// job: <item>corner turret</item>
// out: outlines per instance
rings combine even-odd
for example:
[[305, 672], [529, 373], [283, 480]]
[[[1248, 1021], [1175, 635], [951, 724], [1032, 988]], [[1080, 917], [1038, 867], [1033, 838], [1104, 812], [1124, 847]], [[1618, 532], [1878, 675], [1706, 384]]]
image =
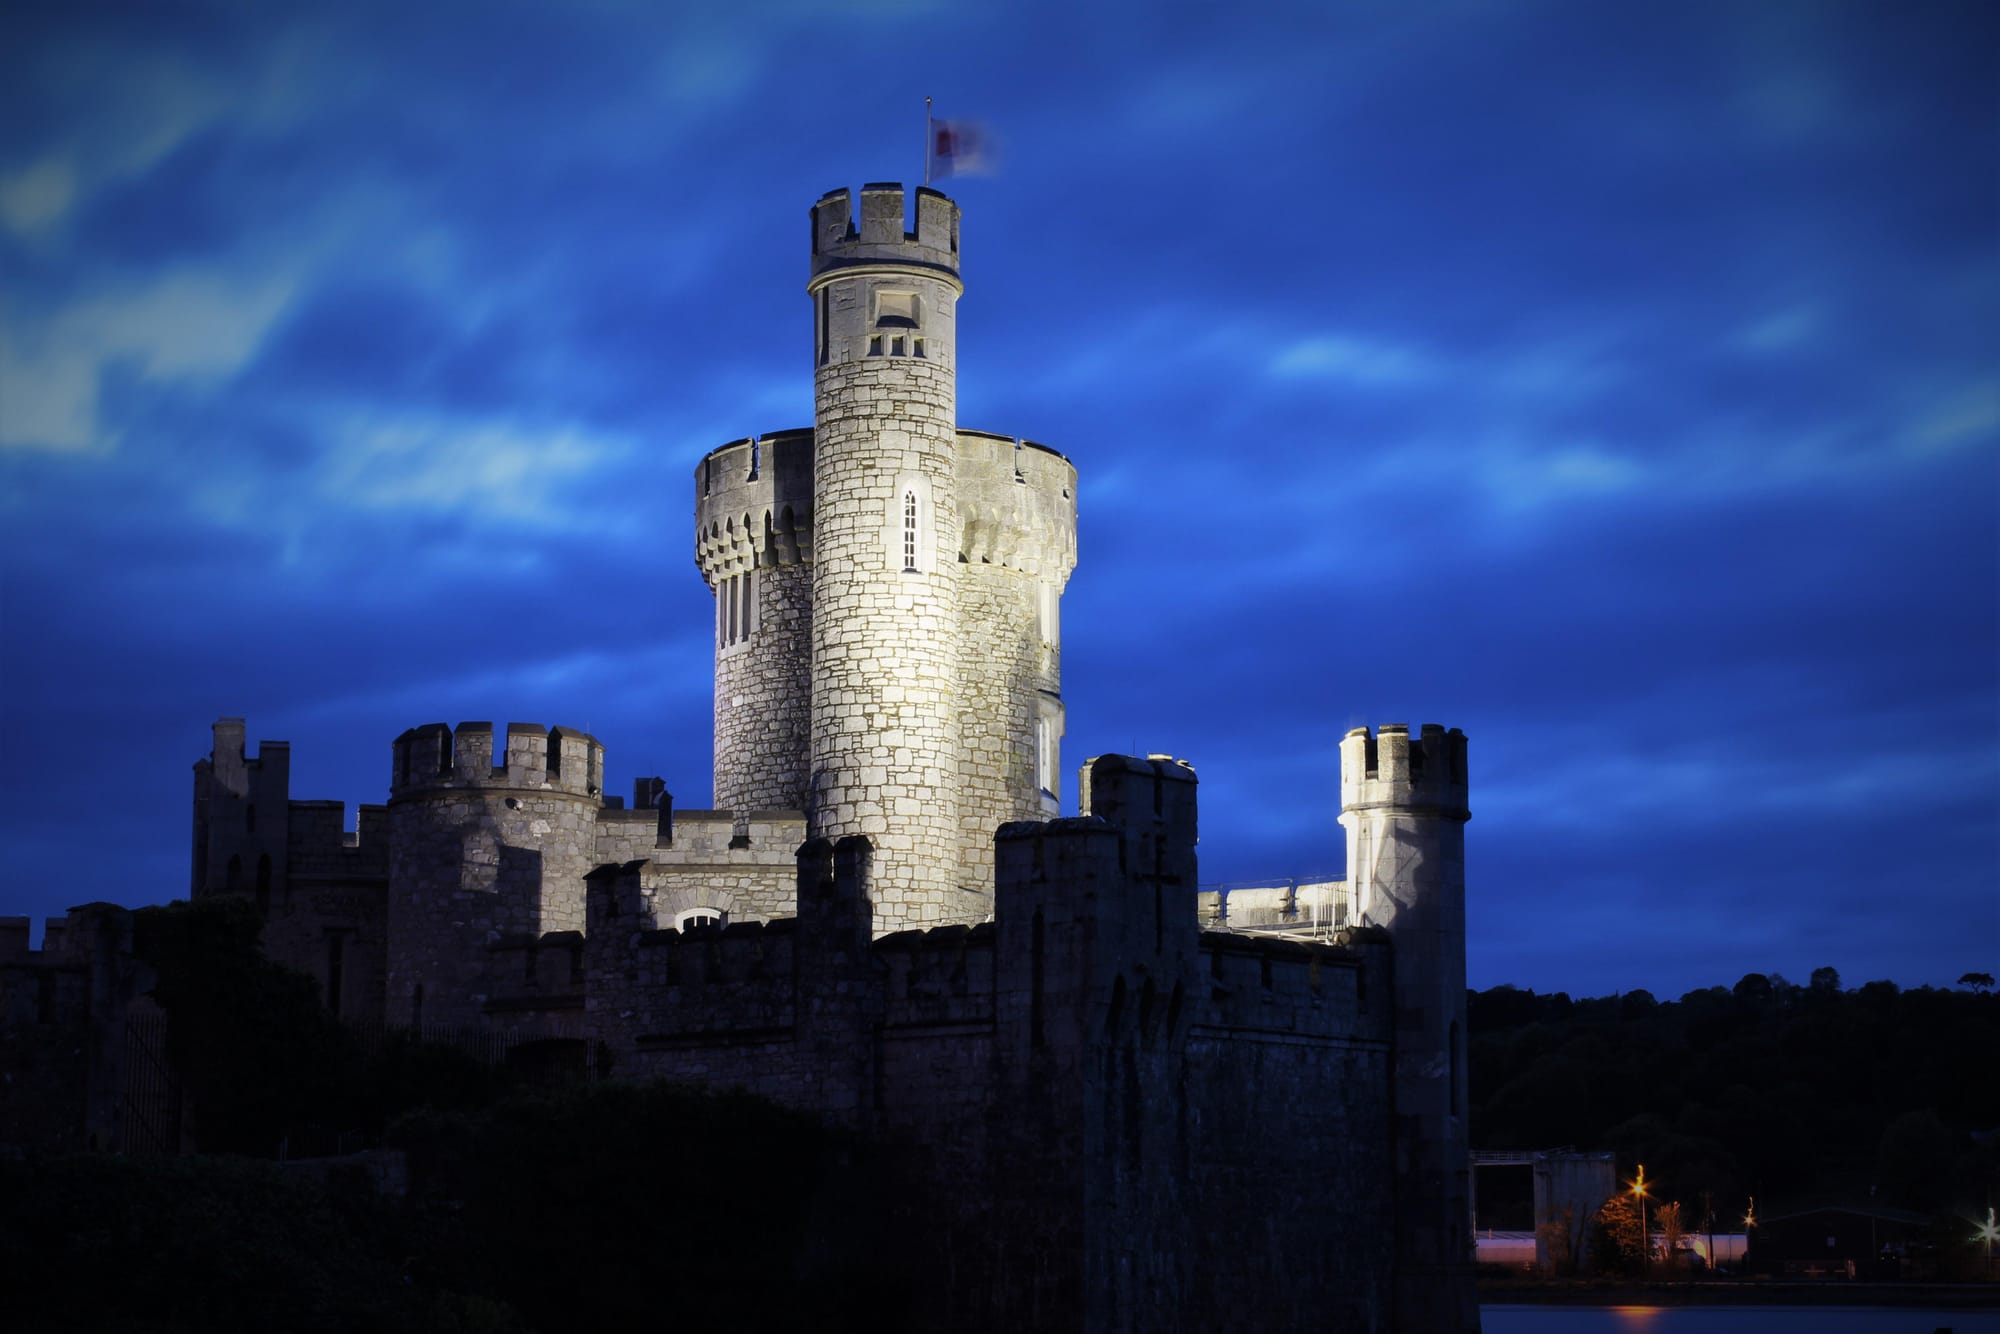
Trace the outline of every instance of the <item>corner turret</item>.
[[1473, 1287], [1466, 1065], [1464, 825], [1470, 817], [1464, 733], [1427, 723], [1414, 744], [1404, 724], [1385, 724], [1373, 736], [1365, 726], [1350, 730], [1341, 743], [1341, 823], [1347, 834], [1347, 874], [1359, 923], [1388, 929], [1392, 944], [1394, 1004], [1393, 1143], [1397, 1231], [1394, 1328], [1399, 1331], [1477, 1328], [1477, 1302]]

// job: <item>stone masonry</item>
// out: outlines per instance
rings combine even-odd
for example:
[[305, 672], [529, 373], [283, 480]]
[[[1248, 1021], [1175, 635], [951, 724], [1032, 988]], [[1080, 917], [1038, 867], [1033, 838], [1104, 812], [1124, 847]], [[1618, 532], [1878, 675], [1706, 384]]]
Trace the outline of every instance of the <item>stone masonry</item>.
[[1464, 1051], [1466, 738], [1441, 726], [1357, 728], [1341, 743], [1339, 783], [1348, 876], [1229, 896], [1198, 891], [1195, 772], [1170, 757], [1098, 757], [1082, 766], [1076, 817], [1060, 814], [1060, 598], [1076, 560], [1076, 469], [1045, 447], [955, 423], [960, 210], [937, 191], [876, 185], [827, 193], [810, 210], [815, 425], [738, 440], [709, 452], [696, 469], [696, 565], [715, 597], [714, 809], [677, 809], [659, 778], [638, 778], [629, 803], [605, 793], [605, 747], [584, 733], [531, 725], [427, 724], [393, 741], [389, 804], [362, 808], [350, 834], [338, 803], [291, 801], [284, 742], [245, 757], [243, 721], [225, 718], [195, 774], [194, 893], [252, 895], [266, 914], [268, 951], [317, 975], [343, 1014], [596, 1052], [597, 1068], [750, 1090], [847, 1124], [895, 1146], [924, 1329], [1104, 1332], [1342, 1330], [1447, 1334], [1479, 1328], [1471, 1277]]

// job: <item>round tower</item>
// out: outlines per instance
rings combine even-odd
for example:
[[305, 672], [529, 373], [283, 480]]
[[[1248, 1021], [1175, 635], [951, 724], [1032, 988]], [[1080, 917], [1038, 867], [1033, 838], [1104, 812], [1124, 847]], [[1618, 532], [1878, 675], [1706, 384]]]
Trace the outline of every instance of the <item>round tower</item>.
[[727, 810], [805, 809], [809, 765], [809, 721], [812, 606], [811, 559], [813, 432], [793, 430], [733, 442], [711, 451], [696, 468], [696, 561], [715, 600], [714, 805]]
[[1373, 736], [1365, 726], [1351, 730], [1341, 742], [1341, 824], [1346, 832], [1348, 882], [1359, 924], [1384, 928], [1391, 934], [1394, 1018], [1392, 1158], [1397, 1202], [1396, 1330], [1476, 1329], [1478, 1308], [1473, 1288], [1466, 1066], [1464, 828], [1469, 817], [1465, 735], [1428, 723], [1413, 744], [1407, 725], [1386, 724]]
[[987, 891], [993, 884], [994, 832], [1002, 823], [1049, 818], [1060, 813], [1060, 745], [1067, 721], [1060, 689], [1060, 597], [1076, 561], [1076, 470], [1065, 457], [1048, 447], [1011, 437], [960, 429], [956, 483], [961, 533], [958, 570], [961, 647], [958, 712], [960, 739], [960, 883]]
[[955, 302], [960, 294], [957, 205], [935, 190], [917, 190], [914, 231], [905, 230], [905, 193], [899, 184], [864, 185], [857, 230], [848, 190], [830, 191], [812, 209], [811, 295], [815, 330], [815, 391], [809, 823], [815, 837], [869, 836], [874, 846], [877, 932], [984, 915], [988, 899], [963, 883], [958, 862], [961, 751], [958, 734], [960, 524], [955, 481]]
[[484, 1000], [493, 991], [486, 973], [487, 946], [504, 936], [584, 929], [584, 877], [595, 864], [596, 813], [602, 803], [604, 747], [584, 732], [515, 723], [496, 753], [491, 723], [467, 722], [454, 729], [438, 723], [409, 730], [394, 741], [389, 822], [386, 989], [386, 1016], [392, 1023], [481, 1023]]

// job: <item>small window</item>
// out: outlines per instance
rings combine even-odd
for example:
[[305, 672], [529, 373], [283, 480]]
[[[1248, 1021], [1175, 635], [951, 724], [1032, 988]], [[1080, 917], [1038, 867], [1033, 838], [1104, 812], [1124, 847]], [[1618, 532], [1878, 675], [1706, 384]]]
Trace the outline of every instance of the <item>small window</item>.
[[891, 355], [899, 357], [905, 355], [905, 339], [899, 336], [892, 339], [891, 344]]
[[906, 490], [904, 494], [903, 517], [903, 546], [904, 572], [917, 572], [918, 536], [918, 500], [914, 490]]
[[878, 291], [876, 295], [876, 314], [875, 327], [880, 328], [917, 328], [919, 323], [919, 307], [917, 294], [912, 292]]
[[917, 358], [925, 358], [924, 343], [924, 339], [920, 338], [913, 338], [913, 356]]
[[868, 356], [875, 357], [883, 355], [883, 339], [879, 336], [874, 336], [869, 339]]
[[726, 913], [717, 908], [703, 907], [685, 911], [677, 915], [674, 925], [676, 930], [684, 932], [702, 928], [719, 928], [726, 925]]
[[755, 625], [754, 570], [719, 580], [716, 589], [718, 646], [726, 648], [748, 640]]

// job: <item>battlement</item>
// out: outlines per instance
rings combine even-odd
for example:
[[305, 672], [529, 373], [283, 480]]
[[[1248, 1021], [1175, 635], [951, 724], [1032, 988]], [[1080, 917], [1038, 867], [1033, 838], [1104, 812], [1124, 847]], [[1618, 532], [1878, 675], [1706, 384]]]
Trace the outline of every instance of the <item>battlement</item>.
[[521, 999], [534, 998], [544, 1002], [560, 998], [580, 1007], [585, 981], [585, 938], [581, 931], [504, 934], [487, 946], [488, 979], [495, 991], [515, 998], [515, 1005], [500, 1007], [519, 1009]]
[[1341, 743], [1341, 802], [1343, 811], [1391, 808], [1462, 821], [1469, 819], [1466, 738], [1462, 731], [1425, 723], [1414, 745], [1406, 724], [1383, 724], [1374, 735], [1367, 726], [1350, 729]]
[[602, 799], [604, 748], [595, 738], [581, 731], [519, 723], [509, 724], [502, 747], [495, 749], [493, 725], [489, 721], [463, 722], [455, 729], [439, 722], [407, 730], [393, 742], [391, 789], [392, 802], [438, 791], [467, 790], [561, 792], [580, 797]]
[[133, 922], [131, 910], [99, 901], [71, 908], [67, 914], [45, 918], [42, 949], [30, 949], [31, 918], [24, 916], [0, 916], [0, 1028], [36, 1024], [60, 1024], [105, 1015], [113, 1005], [122, 1005], [131, 992], [105, 990], [112, 980], [123, 973], [131, 978], [150, 977], [149, 971], [136, 970], [131, 957]]
[[811, 555], [813, 480], [813, 431], [808, 427], [737, 439], [710, 451], [696, 467], [696, 564], [710, 585], [747, 569], [809, 563]]
[[942, 193], [922, 186], [916, 190], [914, 230], [905, 230], [906, 196], [900, 183], [870, 183], [862, 187], [859, 227], [855, 224], [851, 192], [844, 187], [825, 193], [811, 209], [812, 250], [810, 291], [815, 291], [831, 278], [884, 270], [918, 270], [961, 291], [958, 275], [960, 210], [954, 202]]
[[995, 983], [994, 928], [991, 922], [906, 930], [878, 938], [873, 945], [875, 957], [885, 965], [885, 1023], [894, 1026], [990, 1022], [993, 1017], [993, 991]]
[[1051, 449], [1018, 438], [961, 429], [957, 434], [956, 483], [961, 528], [960, 559], [969, 563], [1002, 566], [1065, 583], [1076, 562], [1076, 470], [1066, 457]]
[[[57, 966], [84, 966], [90, 962], [89, 937], [87, 933], [69, 931], [72, 921], [68, 914], [45, 917], [42, 948], [30, 949], [32, 919], [27, 915], [0, 917], [0, 965]], [[109, 905], [90, 905], [95, 909]], [[87, 911], [77, 908], [73, 913]]]
[[1215, 1029], [1389, 1043], [1394, 1008], [1389, 1002], [1390, 952], [1386, 936], [1378, 931], [1343, 931], [1332, 941], [1321, 942], [1213, 931], [1200, 934], [1198, 973], [1205, 978], [1204, 998], [1196, 1008], [1196, 1021]]

